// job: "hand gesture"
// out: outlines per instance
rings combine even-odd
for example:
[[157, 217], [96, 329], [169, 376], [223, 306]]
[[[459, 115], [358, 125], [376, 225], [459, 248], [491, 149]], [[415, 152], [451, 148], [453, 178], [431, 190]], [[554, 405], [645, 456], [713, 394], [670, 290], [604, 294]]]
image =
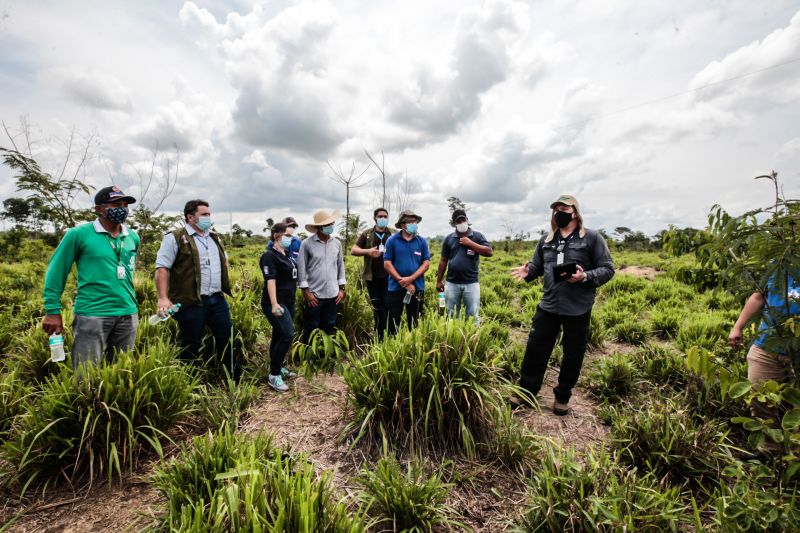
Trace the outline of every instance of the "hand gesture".
[[172, 307], [173, 303], [171, 301], [168, 297], [158, 297], [158, 305], [157, 314], [163, 318], [167, 316], [169, 308]]
[[370, 258], [378, 258], [382, 255], [378, 247], [373, 247], [368, 250]]
[[523, 281], [529, 274], [528, 263], [516, 268], [511, 270], [511, 277], [518, 281]]
[[465, 236], [459, 238], [459, 244], [467, 247], [471, 248], [476, 244], [471, 239]]
[[413, 280], [409, 277], [401, 277], [398, 281], [401, 287], [406, 288], [410, 287], [408, 286], [412, 284], [413, 284]]
[[63, 330], [63, 325], [62, 318], [60, 314], [49, 314], [44, 317], [42, 324], [43, 329], [49, 334], [61, 334]]

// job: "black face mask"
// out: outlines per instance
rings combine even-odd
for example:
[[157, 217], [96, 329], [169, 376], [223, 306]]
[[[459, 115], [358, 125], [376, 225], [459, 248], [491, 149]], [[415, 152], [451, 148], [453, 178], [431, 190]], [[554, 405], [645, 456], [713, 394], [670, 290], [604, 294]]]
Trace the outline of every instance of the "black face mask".
[[564, 228], [568, 226], [572, 220], [573, 215], [574, 214], [562, 211], [555, 212], [554, 218], [556, 225], [560, 228]]

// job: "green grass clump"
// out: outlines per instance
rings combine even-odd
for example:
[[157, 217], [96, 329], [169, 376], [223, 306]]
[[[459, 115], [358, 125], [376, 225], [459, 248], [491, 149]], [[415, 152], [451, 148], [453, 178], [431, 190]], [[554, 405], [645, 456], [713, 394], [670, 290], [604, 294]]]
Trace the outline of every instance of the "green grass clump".
[[356, 443], [363, 439], [372, 447], [386, 440], [396, 449], [421, 449], [465, 452], [469, 457], [475, 454], [477, 443], [491, 442], [493, 437], [493, 412], [501, 402], [497, 377], [499, 370], [491, 365], [496, 346], [493, 339], [473, 322], [456, 319], [443, 319], [428, 316], [421, 320], [416, 328], [409, 330], [403, 329], [395, 336], [373, 346], [364, 357], [352, 360], [344, 370], [344, 378], [348, 386], [347, 403], [352, 408], [353, 418], [345, 430], [354, 434]]
[[689, 371], [686, 365], [684, 356], [669, 346], [657, 344], [648, 344], [634, 351], [631, 355], [635, 365], [644, 378], [658, 385], [668, 385], [674, 388], [679, 388], [687, 383]]
[[636, 345], [642, 345], [647, 341], [650, 330], [649, 323], [633, 318], [628, 318], [615, 325], [612, 329], [612, 334], [618, 341]]
[[313, 466], [301, 456], [291, 457], [273, 448], [272, 437], [257, 436], [252, 439], [224, 427], [220, 432], [196, 438], [190, 447], [185, 448], [182, 455], [158, 469], [154, 477], [154, 483], [168, 500], [162, 529], [174, 531], [203, 532], [252, 531], [299, 532], [333, 531], [338, 532], [361, 532], [364, 527], [360, 516], [351, 517], [343, 503], [334, 501], [329, 475], [318, 476]]
[[619, 452], [619, 456], [622, 461], [641, 470], [655, 473], [659, 479], [665, 479], [676, 485], [690, 484], [694, 487], [703, 485], [708, 481], [716, 482], [724, 465], [732, 459], [726, 443], [726, 435], [722, 430], [719, 422], [711, 420], [700, 423], [686, 410], [675, 403], [648, 403], [638, 408], [626, 408], [614, 421], [612, 431], [612, 444]]
[[693, 347], [698, 347], [713, 351], [718, 346], [727, 342], [727, 336], [731, 326], [731, 322], [725, 318], [713, 313], [696, 314], [687, 318], [681, 326], [678, 332], [675, 342], [679, 349], [685, 351]]
[[605, 357], [596, 362], [592, 367], [585, 380], [585, 385], [590, 392], [602, 400], [617, 401], [628, 396], [633, 391], [636, 377], [636, 369], [628, 356], [616, 352], [610, 357]]
[[673, 339], [678, 332], [685, 313], [681, 308], [670, 308], [668, 309], [658, 308], [653, 310], [650, 316], [650, 322], [652, 331], [661, 339]]
[[520, 532], [543, 531], [575, 532], [590, 531], [645, 531], [649, 532], [676, 531], [681, 527], [686, 506], [681, 502], [679, 488], [662, 487], [655, 476], [650, 473], [641, 474], [623, 467], [604, 450], [590, 451], [584, 461], [579, 460], [573, 450], [561, 450], [551, 446], [542, 454], [540, 468], [535, 470], [529, 483], [529, 497], [526, 509], [512, 530]]
[[44, 491], [52, 481], [59, 479], [76, 480], [87, 476], [91, 479], [104, 474], [110, 479], [116, 475], [121, 476], [124, 470], [133, 471], [143, 451], [161, 452], [161, 441], [165, 431], [177, 420], [191, 412], [195, 380], [183, 367], [173, 360], [177, 349], [165, 344], [148, 354], [120, 353], [113, 364], [86, 367], [78, 377], [70, 368], [63, 368], [60, 374], [47, 379], [35, 399], [26, 405], [18, 420], [18, 428], [0, 450], [0, 458], [12, 465], [11, 480], [22, 484], [22, 494], [29, 486], [40, 485]]
[[507, 326], [517, 327], [521, 325], [521, 320], [519, 314], [510, 306], [506, 303], [493, 303], [481, 308], [481, 315], [486, 318], [489, 318]]
[[394, 456], [382, 457], [375, 465], [361, 471], [356, 478], [356, 482], [362, 489], [357, 499], [367, 506], [373, 521], [370, 526], [381, 530], [415, 532], [431, 531], [438, 527], [445, 527], [456, 524], [449, 516], [454, 513], [445, 503], [447, 496], [453, 485], [444, 481], [444, 465], [428, 474], [419, 459], [411, 460], [406, 467], [402, 468]]
[[229, 378], [223, 385], [204, 384], [200, 387], [197, 395], [201, 415], [209, 426], [213, 428], [220, 428], [226, 425], [237, 427], [242, 412], [258, 398], [261, 392], [253, 378], [244, 378], [238, 384]]
[[648, 286], [649, 282], [646, 280], [638, 277], [627, 275], [618, 275], [614, 277], [600, 289], [602, 294], [609, 296], [619, 294], [629, 294], [638, 292], [643, 290]]
[[25, 408], [25, 400], [30, 398], [34, 391], [33, 387], [24, 382], [20, 377], [18, 369], [12, 369], [7, 372], [0, 373], [0, 442], [4, 440], [8, 437], [15, 422], [17, 415], [21, 414]]

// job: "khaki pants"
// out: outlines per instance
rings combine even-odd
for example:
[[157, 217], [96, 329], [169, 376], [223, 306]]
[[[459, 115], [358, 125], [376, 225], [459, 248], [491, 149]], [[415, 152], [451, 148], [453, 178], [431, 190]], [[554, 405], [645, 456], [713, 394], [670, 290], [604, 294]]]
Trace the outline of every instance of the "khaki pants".
[[[754, 384], [770, 380], [781, 383], [789, 380], [792, 376], [792, 369], [790, 357], [770, 353], [754, 344], [750, 348], [747, 355], [748, 371], [748, 380]], [[773, 420], [776, 426], [780, 426], [781, 414], [780, 409], [770, 407], [763, 403], [754, 401], [751, 405], [751, 412], [753, 416]]]

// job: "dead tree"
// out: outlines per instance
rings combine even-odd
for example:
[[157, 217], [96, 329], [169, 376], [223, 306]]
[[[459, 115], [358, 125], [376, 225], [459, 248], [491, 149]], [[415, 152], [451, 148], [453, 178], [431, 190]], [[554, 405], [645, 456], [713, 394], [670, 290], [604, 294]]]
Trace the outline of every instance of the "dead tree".
[[329, 160], [327, 162], [328, 166], [333, 174], [330, 178], [335, 181], [344, 185], [346, 189], [346, 206], [345, 239], [345, 246], [349, 245], [350, 198], [350, 189], [361, 187], [368, 184], [371, 180], [361, 181], [369, 167], [369, 165], [365, 169], [356, 175], [355, 161], [351, 165], [351, 169], [346, 177], [341, 167], [335, 169]]

